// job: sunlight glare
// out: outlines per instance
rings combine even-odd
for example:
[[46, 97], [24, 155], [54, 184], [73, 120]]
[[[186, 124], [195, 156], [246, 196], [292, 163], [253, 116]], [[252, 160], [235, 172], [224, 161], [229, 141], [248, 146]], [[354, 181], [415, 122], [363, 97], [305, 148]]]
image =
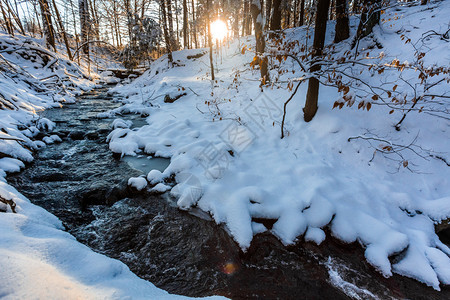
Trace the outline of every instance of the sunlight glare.
[[212, 38], [215, 40], [221, 41], [226, 37], [228, 29], [226, 23], [221, 20], [217, 20], [212, 23], [211, 24], [211, 30]]

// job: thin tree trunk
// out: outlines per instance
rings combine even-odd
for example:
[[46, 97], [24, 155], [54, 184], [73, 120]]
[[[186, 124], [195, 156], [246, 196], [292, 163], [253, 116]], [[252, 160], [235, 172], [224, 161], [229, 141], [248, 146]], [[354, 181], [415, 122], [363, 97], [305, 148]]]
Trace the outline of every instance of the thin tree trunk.
[[14, 32], [12, 24], [10, 19], [7, 15], [2, 3], [1, 1], [0, 3], [0, 8], [5, 22], [5, 26], [8, 33], [9, 34], [12, 36], [14, 36]]
[[167, 9], [167, 16], [169, 35], [172, 40], [171, 43], [172, 50], [176, 50], [178, 48], [176, 44], [174, 43], [175, 39], [174, 35], [173, 18], [172, 9], [172, 5], [171, 0], [164, 0], [166, 1]]
[[214, 81], [215, 79], [214, 69], [213, 60], [213, 56], [212, 41], [211, 32], [210, 15], [211, 11], [210, 6], [210, 0], [206, 0], [206, 17], [208, 33], [207, 34], [208, 43], [210, 50], [209, 56], [210, 58], [211, 76], [211, 80]]
[[16, 23], [19, 28], [20, 32], [24, 35], [25, 35], [25, 31], [19, 17], [18, 18], [17, 3], [16, 6], [16, 11], [13, 10], [10, 6], [7, 0], [4, 0], [4, 1], [6, 5], [8, 10], [12, 16]]
[[188, 9], [187, 0], [183, 0], [183, 38], [184, 48], [189, 48], [189, 43], [188, 26]]
[[51, 16], [48, 3], [47, 0], [39, 0], [40, 7], [41, 11], [41, 15], [42, 19], [44, 36], [45, 36], [46, 46], [48, 48], [52, 47], [55, 51], [56, 52], [54, 29], [52, 25]]
[[240, 35], [244, 36], [247, 34], [247, 30], [248, 26], [247, 23], [248, 19], [247, 16], [249, 12], [249, 5], [248, 0], [243, 0], [243, 7], [242, 30], [242, 34]]
[[299, 22], [299, 26], [303, 26], [304, 24], [305, 8], [305, 0], [301, 0], [300, 11]]
[[197, 31], [196, 20], [195, 15], [195, 11], [194, 0], [191, 0], [192, 8], [192, 18], [193, 24], [192, 22], [193, 32], [193, 38], [195, 46], [195, 48], [198, 48]]
[[352, 47], [354, 47], [358, 40], [362, 39], [368, 35], [373, 32], [373, 27], [379, 23], [380, 19], [380, 9], [381, 3], [380, 5], [381, 0], [364, 0], [364, 4], [363, 9], [361, 15], [361, 19], [357, 31], [356, 37], [353, 43]]
[[73, 60], [72, 54], [70, 48], [70, 47], [64, 27], [60, 16], [59, 11], [55, 2], [55, 0], [52, 0], [53, 6], [55, 11], [57, 22], [58, 25], [59, 23], [59, 28], [63, 36], [63, 38], [68, 56], [70, 60]]
[[336, 16], [335, 35], [334, 42], [337, 43], [346, 39], [349, 38], [349, 18], [348, 13], [347, 0], [336, 0]]
[[271, 12], [272, 8], [272, 4], [273, 0], [266, 0], [266, 13], [265, 20], [266, 20], [264, 29], [267, 30], [271, 27], [270, 26]]
[[263, 26], [262, 22], [263, 18], [261, 17], [262, 11], [262, 3], [258, 0], [252, 0], [251, 4], [250, 9], [254, 24], [255, 32], [256, 46], [256, 50], [259, 62], [262, 83], [264, 84], [269, 81], [267, 57], [264, 56], [265, 48], [265, 39], [263, 33]]
[[172, 50], [171, 45], [172, 39], [170, 35], [169, 35], [167, 23], [166, 5], [165, 1], [167, 0], [161, 0], [160, 7], [163, 19], [163, 29], [164, 37], [166, 45], [166, 48], [168, 56], [168, 60], [171, 65], [173, 63]]
[[174, 0], [175, 17], [176, 27], [176, 45], [180, 45], [179, 32], [179, 23], [178, 14], [177, 7], [178, 9], [178, 4], [177, 0]]
[[[314, 63], [318, 61], [318, 60], [322, 54], [325, 39], [326, 29], [328, 14], [328, 9], [330, 4], [330, 0], [318, 0], [317, 7], [314, 36], [312, 55], [315, 59], [314, 59], [310, 68], [310, 72], [316, 72], [320, 70], [320, 65]], [[307, 123], [312, 120], [316, 113], [318, 108], [319, 82], [317, 78], [313, 77], [308, 80], [308, 87], [305, 106], [303, 109], [304, 115], [304, 119]]]
[[89, 41], [90, 28], [89, 23], [90, 19], [89, 14], [89, 9], [87, 0], [79, 0], [79, 10], [80, 22], [81, 40], [81, 44], [84, 44], [83, 49], [83, 53], [88, 54], [89, 52], [89, 45], [88, 41]]
[[272, 5], [272, 9], [270, 25], [270, 30], [272, 31], [276, 31], [281, 29], [281, 11], [280, 7], [281, 3], [281, 0], [273, 0]]

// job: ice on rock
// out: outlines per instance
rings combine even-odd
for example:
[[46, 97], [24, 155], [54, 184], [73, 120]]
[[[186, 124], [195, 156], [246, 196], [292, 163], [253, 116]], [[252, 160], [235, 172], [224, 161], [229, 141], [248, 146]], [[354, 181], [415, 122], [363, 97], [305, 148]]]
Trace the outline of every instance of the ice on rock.
[[318, 245], [319, 245], [324, 241], [326, 237], [325, 233], [322, 229], [313, 227], [308, 227], [308, 228], [305, 235], [305, 241], [310, 241], [314, 242]]
[[132, 122], [128, 120], [124, 120], [119, 118], [117, 119], [116, 119], [112, 122], [111, 127], [112, 128], [114, 129], [121, 128], [123, 129], [130, 128], [132, 124]]
[[52, 135], [50, 136], [44, 137], [43, 140], [46, 144], [52, 144], [56, 142], [58, 143], [63, 141], [62, 140], [58, 135]]
[[159, 183], [153, 187], [152, 190], [153, 191], [161, 193], [163, 193], [171, 189], [171, 187], [166, 185], [162, 183]]
[[154, 169], [149, 172], [147, 176], [147, 180], [152, 184], [155, 184], [161, 182], [164, 178], [163, 173], [162, 175], [161, 171]]
[[48, 131], [52, 131], [54, 129], [55, 125], [55, 123], [46, 118], [40, 118], [37, 123], [37, 128], [41, 130]]
[[147, 185], [147, 180], [143, 177], [131, 177], [128, 181], [128, 185], [133, 187], [135, 188], [139, 191], [143, 190]]

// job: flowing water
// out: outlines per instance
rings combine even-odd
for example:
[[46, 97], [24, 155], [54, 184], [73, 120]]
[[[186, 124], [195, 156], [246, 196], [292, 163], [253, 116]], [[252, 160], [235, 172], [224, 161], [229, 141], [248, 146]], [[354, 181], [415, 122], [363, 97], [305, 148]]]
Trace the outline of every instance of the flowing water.
[[[261, 298], [266, 299], [372, 299], [377, 298], [450, 299], [450, 290], [447, 286], [439, 293], [411, 279], [395, 275], [387, 280], [365, 262], [363, 250], [358, 244], [344, 245], [329, 237], [322, 245], [301, 242], [295, 246], [285, 247], [274, 237], [268, 233], [257, 235], [247, 252], [242, 252], [223, 227], [214, 223], [207, 214], [197, 210], [189, 213], [178, 210], [173, 199], [169, 195], [154, 194], [144, 191], [139, 193], [127, 187], [127, 178], [144, 174], [153, 169], [164, 170], [170, 160], [145, 156], [118, 158], [112, 155], [105, 140], [109, 132], [112, 119], [99, 119], [96, 114], [119, 107], [120, 103], [103, 88], [79, 97], [78, 103], [44, 112], [43, 116], [55, 121], [57, 125], [53, 134], [57, 134], [63, 139], [63, 143], [50, 145], [36, 153], [36, 160], [19, 174], [8, 176], [9, 182], [36, 204], [43, 207], [60, 218], [67, 230], [80, 241], [96, 251], [120, 260], [139, 276], [170, 292], [191, 296], [222, 295], [237, 299]], [[134, 126], [145, 125], [145, 119], [138, 115], [127, 115], [121, 117], [133, 121]], [[270, 220], [255, 220], [263, 222], [269, 229], [274, 222]]]

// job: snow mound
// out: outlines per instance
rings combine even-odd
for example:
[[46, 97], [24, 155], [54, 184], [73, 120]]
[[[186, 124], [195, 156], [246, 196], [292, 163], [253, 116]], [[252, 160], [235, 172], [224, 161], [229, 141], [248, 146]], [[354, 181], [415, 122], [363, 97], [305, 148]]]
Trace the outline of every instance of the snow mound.
[[[358, 242], [364, 248], [367, 261], [387, 278], [395, 273], [415, 278], [438, 290], [440, 284], [447, 284], [450, 267], [450, 249], [436, 235], [434, 225], [450, 218], [450, 170], [445, 162], [450, 157], [448, 143], [450, 124], [448, 120], [416, 111], [408, 114], [399, 132], [393, 126], [403, 115], [397, 112], [391, 113], [389, 106], [372, 104], [371, 111], [359, 111], [353, 108], [332, 111], [333, 103], [343, 97], [335, 88], [320, 86], [319, 112], [311, 122], [305, 124], [300, 108], [304, 106], [307, 85], [303, 84], [288, 106], [285, 124], [286, 138], [280, 139], [280, 126], [285, 101], [292, 95], [284, 83], [301, 77], [302, 70], [289, 58], [272, 71], [273, 84], [261, 89], [258, 85], [258, 71], [247, 67], [254, 57], [251, 52], [241, 53], [243, 44], [236, 41], [222, 48], [223, 57], [217, 60], [217, 82], [211, 82], [205, 70], [209, 58], [205, 56], [193, 60], [187, 59], [188, 51], [173, 52], [174, 59], [186, 62], [185, 66], [169, 68], [165, 57], [154, 62], [149, 71], [129, 85], [113, 89], [126, 98], [124, 111], [147, 111], [149, 125], [134, 129], [116, 128], [108, 138], [110, 150], [124, 155], [146, 154], [172, 158], [164, 172], [151, 171], [146, 178], [153, 185], [173, 176], [176, 182], [169, 193], [178, 198], [179, 209], [200, 208], [211, 215], [217, 223], [225, 223], [234, 238], [245, 251], [250, 245], [254, 235], [268, 229], [254, 219], [269, 219], [275, 221], [271, 232], [288, 246], [303, 239], [319, 244], [326, 238], [324, 228], [329, 229], [334, 237], [346, 243]], [[397, 58], [410, 61], [416, 60], [414, 46], [404, 44], [400, 33], [407, 31], [410, 38], [418, 41], [429, 30], [442, 32], [450, 13], [450, 1], [444, 1], [426, 10], [416, 7], [388, 9], [386, 19], [395, 14], [399, 15], [395, 22], [386, 22], [373, 33], [377, 40], [387, 48], [378, 49], [370, 39], [362, 40], [360, 47], [368, 57], [381, 57], [387, 65]], [[446, 41], [431, 37], [427, 42], [426, 65], [448, 65], [450, 50]], [[392, 73], [377, 74], [355, 65], [353, 72], [368, 82], [379, 80], [382, 84], [391, 80]], [[404, 96], [412, 84], [421, 84], [415, 72], [406, 71], [404, 80], [395, 82], [398, 93]], [[304, 27], [287, 31], [287, 39], [304, 42], [308, 39]], [[408, 147], [400, 155], [374, 150], [389, 145], [389, 141]], [[149, 95], [174, 95], [181, 92], [186, 93], [181, 102], [165, 103], [163, 98]], [[348, 41], [337, 45], [332, 54], [339, 55], [351, 49]], [[448, 95], [448, 88], [436, 84], [433, 93]], [[327, 44], [332, 43], [332, 27], [327, 34]], [[247, 39], [246, 43], [252, 48], [254, 41]], [[358, 19], [351, 19], [354, 29]], [[423, 18], [417, 18], [419, 10]], [[308, 45], [313, 44], [310, 36]]]

